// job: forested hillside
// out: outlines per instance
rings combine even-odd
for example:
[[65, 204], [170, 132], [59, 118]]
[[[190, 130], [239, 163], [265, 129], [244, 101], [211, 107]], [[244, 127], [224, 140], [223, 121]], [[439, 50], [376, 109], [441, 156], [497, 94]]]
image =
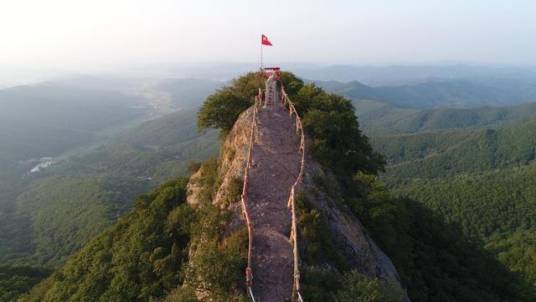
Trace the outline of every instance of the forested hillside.
[[[241, 188], [221, 179], [222, 161], [210, 160], [203, 164], [192, 183], [196, 197], [193, 208], [186, 203], [186, 180], [178, 180], [165, 184], [155, 191], [138, 198], [133, 209], [114, 226], [92, 240], [49, 278], [23, 297], [23, 301], [47, 301], [68, 300], [107, 301], [111, 300], [146, 301], [161, 299], [168, 301], [197, 301], [193, 292], [196, 288], [217, 301], [243, 301], [243, 273], [247, 243], [241, 228], [230, 233], [224, 231]], [[366, 137], [361, 135], [349, 101], [336, 95], [330, 95], [311, 85], [304, 85], [288, 74], [289, 92], [303, 115], [307, 131], [314, 143], [312, 153], [325, 169], [330, 169], [337, 178], [314, 176], [313, 196], [329, 196], [333, 206], [358, 217], [394, 263], [412, 301], [531, 301], [534, 293], [525, 282], [509, 272], [476, 242], [465, 236], [454, 222], [445, 222], [437, 214], [412, 199], [392, 197], [375, 175], [383, 162], [370, 147]], [[300, 199], [300, 226], [303, 237], [304, 293], [309, 301], [355, 301], [356, 296], [371, 301], [400, 301], [401, 293], [390, 285], [364, 275], [348, 266], [343, 253], [333, 245], [335, 241], [326, 231], [329, 219], [324, 210], [316, 208], [311, 199]], [[255, 83], [249, 74], [229, 88], [219, 91], [209, 98], [198, 117], [204, 126], [209, 121], [226, 132], [225, 125], [237, 118], [236, 113], [246, 109], [250, 94], [255, 94]], [[216, 106], [234, 90], [235, 111], [226, 117], [213, 115], [212, 106]], [[137, 138], [137, 134], [154, 133], [159, 127], [154, 125], [146, 130], [130, 133], [125, 139], [146, 146], [153, 146], [158, 138]], [[343, 146], [356, 151], [354, 158], [331, 157], [345, 150], [340, 148], [342, 142]], [[231, 184], [221, 192], [228, 194], [214, 199], [219, 188], [224, 183]], [[214, 207], [213, 200], [229, 202], [230, 207]], [[326, 135], [340, 139], [331, 141], [324, 139]], [[344, 131], [344, 125], [352, 127], [352, 131]], [[340, 127], [332, 127], [334, 120]]]
[[[2, 123], [9, 124], [0, 130], [0, 151], [0, 265], [5, 275], [0, 292], [15, 296], [48, 274], [50, 268], [55, 268], [63, 264], [66, 258], [75, 252], [97, 234], [111, 225], [130, 208], [135, 197], [167, 180], [186, 174], [188, 164], [192, 161], [205, 159], [217, 152], [217, 131], [197, 132], [194, 109], [184, 109], [159, 118], [146, 99], [122, 92], [133, 88], [140, 84], [129, 80], [106, 81], [99, 78], [89, 80], [84, 78], [0, 91]], [[200, 94], [211, 87], [196, 86], [188, 88], [188, 93], [170, 99], [178, 106], [184, 103], [184, 108], [196, 106], [194, 96], [183, 103], [189, 92]], [[32, 270], [43, 272], [33, 276]], [[181, 79], [172, 82], [180, 86]]]
[[397, 106], [413, 108], [436, 108], [443, 107], [468, 108], [482, 106], [504, 106], [536, 101], [536, 78], [530, 77], [513, 78], [509, 77], [478, 77], [463, 79], [429, 79], [420, 83], [391, 86], [383, 86], [371, 87], [356, 81], [346, 82], [338, 82], [332, 81], [318, 82], [319, 86], [331, 92], [340, 94], [354, 100], [375, 100], [384, 101]]
[[536, 119], [531, 119], [495, 129], [464, 130], [437, 132], [427, 132], [415, 134], [392, 135], [377, 137], [373, 140], [376, 148], [389, 159], [389, 175], [394, 177], [431, 178], [453, 175], [464, 172], [478, 172], [509, 167], [527, 165], [536, 159]]
[[164, 181], [186, 174], [188, 162], [204, 159], [217, 152], [217, 132], [211, 131], [201, 134], [196, 129], [194, 111], [181, 111], [169, 116], [147, 122], [118, 136], [113, 143], [105, 144], [91, 151], [67, 158], [35, 176], [26, 189], [16, 197], [16, 203], [9, 212], [0, 213], [4, 218], [1, 225], [11, 235], [0, 239], [0, 249], [5, 249], [1, 259], [17, 263], [32, 263], [37, 265], [56, 266], [93, 236], [112, 223], [131, 206], [131, 199]]
[[347, 65], [315, 66], [297, 66], [295, 69], [298, 75], [305, 79], [311, 79], [317, 81], [334, 81], [347, 82], [358, 81], [367, 85], [378, 87], [379, 86], [398, 86], [426, 82], [432, 80], [464, 80], [487, 79], [504, 79], [528, 81], [536, 79], [536, 70], [529, 68], [516, 67], [455, 64], [439, 65], [405, 65], [371, 66]]
[[[417, 200], [447, 223], [458, 226], [465, 236], [472, 238], [513, 271], [520, 272], [528, 283], [535, 284], [536, 268], [533, 260], [536, 248], [532, 240], [535, 227], [536, 173], [535, 157], [536, 151], [536, 118], [516, 118], [512, 116], [512, 120], [507, 123], [490, 128], [483, 127], [445, 131], [432, 131], [380, 136], [375, 136], [372, 141], [377, 150], [385, 155], [389, 164], [381, 178], [392, 188], [394, 195], [405, 196]], [[518, 107], [497, 109], [516, 113]], [[517, 117], [531, 114], [529, 110]]]
[[0, 301], [15, 301], [20, 294], [28, 291], [43, 279], [47, 277], [50, 273], [49, 271], [41, 269], [24, 266], [15, 267], [5, 266], [0, 266]]
[[188, 207], [185, 203], [186, 193], [186, 180], [182, 179], [167, 184], [150, 194], [139, 197], [133, 210], [127, 215], [120, 219], [116, 225], [88, 243], [83, 249], [68, 261], [64, 267], [34, 289], [24, 301], [122, 301], [147, 300], [151, 297], [162, 297], [166, 291], [175, 288], [180, 279], [180, 271], [189, 238], [187, 221], [167, 220], [173, 210], [177, 217], [188, 217]]
[[534, 239], [536, 208], [534, 201], [536, 197], [536, 165], [532, 164], [525, 167], [503, 169], [475, 174], [464, 174], [431, 180], [404, 178], [404, 183], [394, 187], [394, 193], [409, 196], [418, 200], [449, 222], [459, 226], [467, 236], [475, 237], [483, 241], [487, 249], [495, 254], [497, 258], [514, 271], [521, 272], [531, 284], [536, 283], [536, 265], [534, 261], [536, 247]]
[[142, 99], [110, 91], [100, 90], [79, 89], [48, 84], [16, 87], [0, 91], [0, 141], [2, 145], [0, 156], [1, 160], [28, 160], [34, 158], [59, 155], [65, 150], [95, 140], [100, 130], [120, 125], [141, 117], [148, 112], [149, 108], [144, 105]]
[[368, 100], [353, 101], [365, 132], [373, 136], [379, 136], [391, 134], [413, 133], [427, 131], [462, 129], [475, 129], [483, 127], [488, 127], [495, 128], [501, 125], [533, 117], [536, 115], [536, 103], [531, 103], [514, 106], [500, 107], [482, 107], [462, 109], [458, 108], [447, 108], [427, 109], [405, 108], [394, 106], [385, 102]]
[[[359, 129], [367, 124], [354, 118], [367, 110], [355, 112], [349, 99], [334, 95], [285, 73], [282, 79], [303, 120], [304, 127], [311, 140], [311, 155], [331, 176], [310, 175], [314, 185], [299, 201], [300, 230], [302, 234], [303, 284], [307, 301], [353, 301], [357, 296], [376, 301], [400, 301], [401, 293], [397, 288], [365, 275], [350, 266], [327, 229], [332, 217], [316, 206], [310, 196], [329, 196], [333, 206], [358, 219], [394, 264], [412, 301], [533, 301], [536, 296], [532, 284], [536, 274], [531, 261], [533, 226], [531, 201], [536, 194], [533, 189], [534, 120], [517, 121], [517, 115], [503, 126], [492, 118], [475, 122], [472, 129], [434, 132], [420, 132], [371, 137], [375, 150]], [[59, 268], [48, 278], [22, 297], [22, 301], [148, 301], [156, 299], [167, 301], [196, 301], [194, 289], [201, 289], [218, 301], [242, 301], [246, 238], [242, 228], [225, 231], [241, 187], [233, 181], [218, 200], [229, 202], [229, 208], [213, 206], [213, 201], [221, 184], [221, 159], [190, 166], [197, 175], [193, 183], [198, 199], [195, 207], [186, 204], [186, 179], [176, 179], [147, 194], [134, 198], [162, 181], [188, 173], [187, 166], [191, 159], [202, 160], [217, 152], [218, 132], [214, 130], [198, 133], [196, 126], [220, 128], [224, 138], [242, 111], [247, 109], [263, 80], [250, 73], [211, 95], [196, 117], [193, 111], [183, 110], [126, 130], [107, 143], [72, 155], [33, 176], [31, 185], [15, 197], [18, 202], [3, 215], [5, 260], [12, 264], [29, 264]], [[50, 272], [36, 268], [19, 268], [11, 266], [0, 269], [0, 293], [12, 300]], [[392, 190], [392, 194], [376, 175], [383, 169], [384, 161], [377, 151], [385, 155], [388, 163], [381, 177]], [[497, 126], [493, 129], [477, 129], [488, 122]], [[217, 108], [222, 104], [228, 105], [224, 115]], [[410, 116], [414, 109], [399, 109]], [[379, 103], [371, 103], [373, 112]]]

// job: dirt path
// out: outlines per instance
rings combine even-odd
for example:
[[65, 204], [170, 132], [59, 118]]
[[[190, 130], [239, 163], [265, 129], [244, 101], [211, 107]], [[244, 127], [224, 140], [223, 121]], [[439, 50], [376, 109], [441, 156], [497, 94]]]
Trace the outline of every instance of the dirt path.
[[252, 166], [249, 173], [249, 188], [247, 192], [251, 219], [254, 227], [254, 233], [252, 255], [253, 277], [253, 291], [257, 302], [279, 302], [290, 301], [293, 282], [293, 265], [292, 246], [289, 240], [291, 225], [291, 214], [287, 206], [290, 189], [298, 175], [300, 167], [299, 138], [295, 131], [295, 125], [287, 110], [281, 106], [278, 101], [273, 104], [259, 110], [257, 118], [258, 126], [252, 156]]

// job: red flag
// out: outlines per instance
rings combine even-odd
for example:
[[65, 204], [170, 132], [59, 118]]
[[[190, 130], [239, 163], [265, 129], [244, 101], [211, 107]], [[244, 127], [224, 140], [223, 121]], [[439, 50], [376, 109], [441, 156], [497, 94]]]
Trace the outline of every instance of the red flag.
[[271, 43], [266, 35], [262, 34], [261, 37], [261, 44], [264, 45], [268, 46], [272, 46], [272, 43]]

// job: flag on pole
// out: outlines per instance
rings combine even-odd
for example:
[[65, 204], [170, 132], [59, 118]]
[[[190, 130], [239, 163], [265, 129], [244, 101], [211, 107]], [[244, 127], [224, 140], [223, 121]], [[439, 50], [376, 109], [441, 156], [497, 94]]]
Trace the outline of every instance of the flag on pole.
[[266, 35], [262, 34], [261, 37], [261, 44], [264, 45], [268, 46], [272, 46], [272, 43], [271, 43]]

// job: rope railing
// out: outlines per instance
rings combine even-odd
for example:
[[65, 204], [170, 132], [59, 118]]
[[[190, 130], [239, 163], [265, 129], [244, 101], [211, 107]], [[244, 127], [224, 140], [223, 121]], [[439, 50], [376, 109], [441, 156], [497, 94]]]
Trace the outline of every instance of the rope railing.
[[[303, 178], [305, 163], [305, 138], [302, 123], [293, 103], [290, 100], [284, 89], [281, 89], [282, 101], [283, 105], [288, 107], [290, 116], [295, 115], [296, 131], [300, 137], [300, 143], [299, 150], [301, 154], [300, 166], [300, 170], [297, 178], [292, 185], [288, 201], [288, 206], [290, 209], [292, 218], [290, 240], [292, 244], [294, 268], [293, 271], [293, 291], [292, 295], [293, 301], [304, 302], [300, 292], [300, 281], [299, 258], [297, 221], [295, 199], [296, 189], [301, 182]], [[252, 163], [254, 139], [257, 128], [257, 118], [258, 108], [263, 105], [263, 92], [259, 88], [259, 92], [255, 99], [253, 110], [250, 135], [248, 141], [249, 146], [248, 150], [247, 161], [243, 179], [243, 188], [241, 198], [242, 211], [246, 222], [248, 233], [248, 244], [247, 265], [245, 273], [246, 279], [247, 292], [253, 302], [256, 302], [252, 288], [253, 281], [252, 260], [252, 256], [254, 229], [248, 210], [248, 199], [247, 194], [249, 186], [249, 173]]]
[[302, 182], [305, 165], [305, 136], [301, 119], [294, 105], [289, 98], [283, 87], [281, 91], [283, 105], [288, 107], [290, 116], [295, 115], [296, 125], [296, 131], [300, 137], [300, 145], [299, 149], [301, 153], [300, 170], [297, 178], [291, 188], [288, 204], [288, 206], [291, 210], [292, 221], [290, 239], [293, 245], [294, 276], [293, 293], [293, 300], [300, 302], [304, 302], [303, 301], [300, 291], [300, 279], [299, 260], [298, 237], [296, 210], [295, 197], [297, 186]]
[[251, 125], [251, 130], [248, 142], [249, 144], [246, 167], [244, 172], [242, 193], [241, 198], [242, 211], [246, 222], [248, 233], [248, 243], [247, 266], [245, 270], [247, 291], [253, 302], [255, 302], [255, 299], [252, 288], [253, 281], [252, 260], [253, 236], [253, 225], [251, 221], [248, 209], [247, 195], [249, 182], [249, 173], [252, 163], [252, 153], [255, 134], [255, 131], [257, 127], [257, 115], [258, 107], [262, 101], [262, 92], [259, 88], [259, 94], [255, 98], [255, 103], [253, 107], [253, 111]]

